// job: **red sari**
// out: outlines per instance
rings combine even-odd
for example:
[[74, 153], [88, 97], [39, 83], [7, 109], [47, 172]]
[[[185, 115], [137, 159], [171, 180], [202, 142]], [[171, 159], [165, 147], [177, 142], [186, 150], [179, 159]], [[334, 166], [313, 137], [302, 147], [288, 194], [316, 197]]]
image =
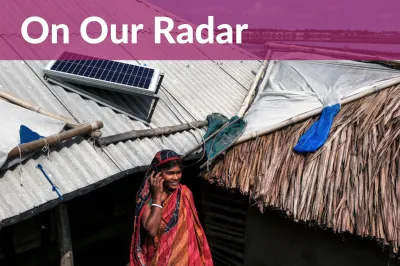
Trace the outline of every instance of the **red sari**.
[[198, 217], [191, 191], [185, 185], [180, 185], [165, 201], [163, 208], [161, 225], [157, 234], [154, 238], [145, 233], [141, 225], [141, 219], [144, 208], [150, 199], [149, 186], [149, 181], [147, 177], [138, 192], [136, 207], [130, 258], [130, 266], [145, 266], [149, 265], [156, 266], [177, 265], [200, 266], [212, 266], [213, 263], [208, 243]]

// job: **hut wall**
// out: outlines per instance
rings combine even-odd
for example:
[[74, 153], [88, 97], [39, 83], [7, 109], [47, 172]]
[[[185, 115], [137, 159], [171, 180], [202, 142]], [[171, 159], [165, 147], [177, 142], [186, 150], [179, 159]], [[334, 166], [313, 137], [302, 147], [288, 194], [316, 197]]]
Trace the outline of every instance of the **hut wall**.
[[305, 266], [334, 266], [338, 265], [345, 266], [361, 265], [366, 266], [377, 266], [400, 265], [400, 260], [393, 258], [391, 260], [389, 252], [383, 251], [374, 240], [362, 239], [353, 235], [347, 235], [335, 234], [330, 230], [325, 230], [307, 227], [306, 225], [297, 223], [284, 217], [278, 211], [267, 211], [262, 215], [257, 207], [250, 207], [248, 211], [246, 227], [246, 237], [245, 266], [284, 266], [288, 265]]
[[200, 216], [203, 218], [204, 229], [212, 254], [214, 262], [216, 266], [239, 266], [244, 265], [246, 222], [247, 202], [245, 196], [229, 193], [222, 189], [207, 184], [203, 184], [202, 195], [202, 211]]

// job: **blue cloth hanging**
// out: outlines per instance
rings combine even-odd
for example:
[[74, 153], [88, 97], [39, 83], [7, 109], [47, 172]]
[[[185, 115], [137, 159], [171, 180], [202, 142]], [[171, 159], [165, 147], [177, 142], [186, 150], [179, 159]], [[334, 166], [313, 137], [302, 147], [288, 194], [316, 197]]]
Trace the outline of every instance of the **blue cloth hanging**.
[[44, 137], [33, 131], [29, 128], [27, 126], [21, 125], [20, 128], [19, 132], [20, 136], [20, 144], [22, 144], [34, 141]]
[[322, 146], [326, 141], [329, 135], [333, 121], [335, 117], [340, 110], [340, 104], [336, 104], [334, 105], [325, 107], [322, 111], [322, 113], [319, 119], [311, 125], [311, 126], [300, 138], [297, 144], [294, 148], [295, 151], [301, 153], [309, 153], [314, 152]]

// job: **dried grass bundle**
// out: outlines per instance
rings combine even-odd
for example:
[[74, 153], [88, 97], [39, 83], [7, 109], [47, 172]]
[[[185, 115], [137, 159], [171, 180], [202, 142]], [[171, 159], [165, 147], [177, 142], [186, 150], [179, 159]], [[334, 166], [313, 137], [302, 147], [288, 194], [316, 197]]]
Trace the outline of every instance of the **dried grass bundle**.
[[317, 153], [304, 156], [292, 151], [299, 138], [317, 118], [311, 119], [248, 142], [237, 145], [228, 151], [224, 159], [216, 163], [211, 170], [203, 175], [207, 181], [232, 189], [238, 189], [257, 203], [261, 211], [269, 207], [284, 210], [294, 221], [317, 222], [320, 226], [332, 228], [336, 232], [349, 232], [364, 237], [372, 237], [389, 246], [397, 253], [400, 241], [400, 205], [400, 193], [400, 87], [393, 87], [344, 106], [335, 119], [330, 136], [325, 145]]

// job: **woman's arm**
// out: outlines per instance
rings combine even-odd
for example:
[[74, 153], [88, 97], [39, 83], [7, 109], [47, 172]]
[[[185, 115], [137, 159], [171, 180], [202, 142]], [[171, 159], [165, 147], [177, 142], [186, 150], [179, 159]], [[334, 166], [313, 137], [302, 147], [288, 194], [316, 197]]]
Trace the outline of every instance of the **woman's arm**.
[[[158, 231], [160, 227], [162, 215], [162, 209], [156, 206], [152, 206], [146, 205], [142, 217], [142, 225], [146, 232], [152, 237], [156, 236]], [[152, 192], [152, 204], [161, 205], [161, 199], [163, 191], [163, 181], [164, 181], [162, 177], [159, 172], [154, 178], [154, 171], [150, 177], [150, 181]]]

